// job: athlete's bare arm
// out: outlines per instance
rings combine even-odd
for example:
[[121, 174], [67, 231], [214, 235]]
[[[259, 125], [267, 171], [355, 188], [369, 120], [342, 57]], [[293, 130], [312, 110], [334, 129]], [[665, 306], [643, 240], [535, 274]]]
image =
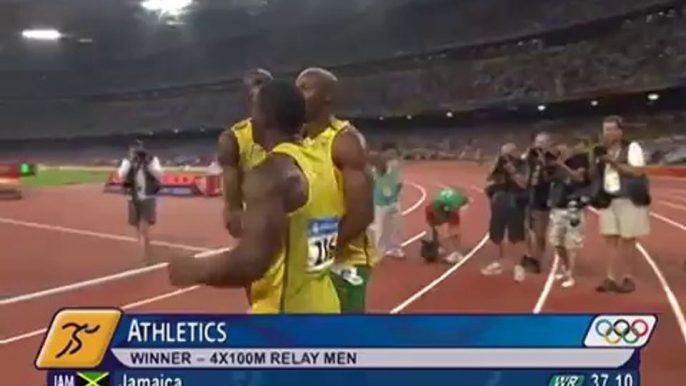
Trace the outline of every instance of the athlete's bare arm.
[[365, 141], [362, 135], [353, 127], [349, 126], [335, 138], [333, 145], [333, 161], [342, 174], [344, 198], [346, 207], [346, 212], [340, 223], [338, 238], [338, 245], [343, 247], [359, 235], [363, 233], [372, 222], [374, 217], [373, 192], [373, 179], [369, 167]]
[[[201, 259], [186, 259], [182, 262], [176, 261], [172, 266], [170, 275], [172, 283], [178, 285], [202, 284], [219, 287], [244, 287], [261, 278], [268, 270], [274, 258], [283, 246], [288, 228], [288, 218], [283, 196], [287, 189], [283, 169], [284, 162], [270, 157], [246, 175], [245, 185], [246, 209], [244, 214], [243, 235], [237, 247], [232, 250], [213, 257]], [[189, 266], [183, 267], [185, 261]]]
[[225, 205], [224, 210], [224, 219], [225, 225], [230, 234], [235, 237], [239, 237], [241, 233], [241, 218], [239, 214], [243, 209], [243, 202], [242, 185], [243, 175], [239, 165], [239, 149], [235, 135], [232, 130], [226, 130], [220, 136], [218, 142], [218, 160], [222, 168], [223, 189], [223, 193]]

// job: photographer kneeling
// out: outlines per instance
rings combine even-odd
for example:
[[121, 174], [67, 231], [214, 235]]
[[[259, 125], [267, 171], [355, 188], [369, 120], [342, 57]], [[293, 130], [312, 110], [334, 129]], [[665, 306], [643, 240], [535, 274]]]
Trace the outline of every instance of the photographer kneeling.
[[562, 280], [561, 287], [570, 288], [575, 284], [574, 275], [574, 268], [578, 251], [582, 248], [585, 234], [585, 227], [586, 223], [584, 209], [589, 200], [588, 191], [590, 180], [588, 172], [589, 168], [588, 154], [575, 152], [562, 143], [556, 147], [557, 157], [554, 162], [555, 168], [554, 172], [551, 176], [549, 195], [549, 205], [551, 209], [549, 236], [549, 242], [555, 248], [555, 252], [560, 258], [559, 269], [555, 276], [556, 280]]
[[123, 184], [128, 200], [128, 221], [130, 225], [136, 227], [138, 239], [142, 246], [143, 257], [144, 263], [152, 263], [150, 244], [149, 228], [156, 223], [156, 194], [159, 190], [160, 182], [163, 172], [158, 158], [149, 154], [140, 141], [136, 141], [129, 149], [129, 156], [123, 160], [118, 170], [119, 177], [123, 180]]
[[[489, 227], [489, 238], [498, 248], [498, 258], [483, 269], [481, 274], [488, 275], [496, 275], [502, 273], [503, 269], [504, 248], [502, 243], [506, 235], [517, 256], [525, 256], [525, 242], [526, 238], [525, 225], [526, 210], [528, 202], [526, 161], [521, 159], [517, 153], [516, 145], [512, 143], [503, 145], [501, 152], [487, 180], [487, 186], [485, 191], [490, 200], [491, 205], [491, 217]], [[523, 280], [525, 276], [525, 270], [519, 263], [514, 266], [514, 279], [518, 282]]]

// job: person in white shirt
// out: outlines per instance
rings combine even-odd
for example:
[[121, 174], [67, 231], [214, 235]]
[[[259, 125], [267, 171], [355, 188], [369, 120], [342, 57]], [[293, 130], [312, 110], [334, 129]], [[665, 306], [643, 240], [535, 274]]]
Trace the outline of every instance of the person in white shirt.
[[624, 141], [623, 136], [623, 119], [617, 116], [609, 116], [603, 122], [603, 139], [605, 146], [594, 152], [595, 164], [598, 165], [602, 185], [601, 190], [605, 205], [600, 206], [599, 215], [599, 227], [609, 249], [607, 264], [607, 276], [601, 285], [595, 289], [600, 292], [608, 292], [629, 293], [635, 291], [635, 283], [632, 277], [632, 264], [636, 251], [636, 239], [650, 233], [649, 203], [650, 199], [647, 179], [642, 169], [645, 165], [645, 155], [639, 143]]
[[156, 212], [156, 193], [158, 192], [163, 171], [159, 159], [146, 151], [141, 141], [137, 141], [129, 148], [129, 156], [122, 161], [117, 173], [123, 182], [128, 201], [128, 223], [137, 229], [137, 235], [142, 248], [144, 262], [148, 264], [153, 262], [151, 251], [149, 230], [151, 226], [155, 224], [157, 219]]

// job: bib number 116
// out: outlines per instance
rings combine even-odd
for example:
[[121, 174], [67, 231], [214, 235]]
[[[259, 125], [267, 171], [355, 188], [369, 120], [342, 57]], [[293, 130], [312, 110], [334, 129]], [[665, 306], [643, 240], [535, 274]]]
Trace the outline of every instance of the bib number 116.
[[309, 271], [318, 271], [328, 267], [329, 265], [333, 263], [335, 255], [337, 235], [333, 234], [331, 235], [323, 235], [311, 238], [309, 242]]
[[333, 260], [334, 254], [336, 247], [336, 235], [332, 235], [327, 237], [323, 237], [319, 239], [314, 241], [313, 243], [317, 249], [317, 252], [315, 260], [315, 265], [320, 265], [324, 263], [328, 260]]

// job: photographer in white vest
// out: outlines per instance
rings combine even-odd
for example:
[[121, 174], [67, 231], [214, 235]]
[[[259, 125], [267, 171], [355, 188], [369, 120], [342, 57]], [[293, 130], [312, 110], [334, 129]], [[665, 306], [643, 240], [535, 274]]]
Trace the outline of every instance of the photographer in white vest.
[[651, 201], [647, 177], [642, 169], [645, 165], [644, 153], [639, 143], [626, 141], [623, 136], [624, 122], [620, 116], [610, 116], [603, 120], [602, 145], [593, 148], [592, 163], [597, 184], [594, 201], [594, 206], [599, 209], [599, 228], [608, 248], [606, 279], [595, 289], [599, 292], [632, 293], [636, 286], [632, 273], [636, 252], [636, 240], [650, 233], [649, 206]]
[[141, 141], [137, 141], [129, 147], [129, 156], [122, 161], [118, 171], [119, 177], [123, 180], [123, 184], [128, 200], [128, 223], [137, 229], [137, 235], [142, 248], [144, 263], [149, 264], [154, 262], [151, 253], [149, 228], [156, 223], [156, 195], [160, 187], [160, 182], [163, 172], [159, 159], [148, 152]]

